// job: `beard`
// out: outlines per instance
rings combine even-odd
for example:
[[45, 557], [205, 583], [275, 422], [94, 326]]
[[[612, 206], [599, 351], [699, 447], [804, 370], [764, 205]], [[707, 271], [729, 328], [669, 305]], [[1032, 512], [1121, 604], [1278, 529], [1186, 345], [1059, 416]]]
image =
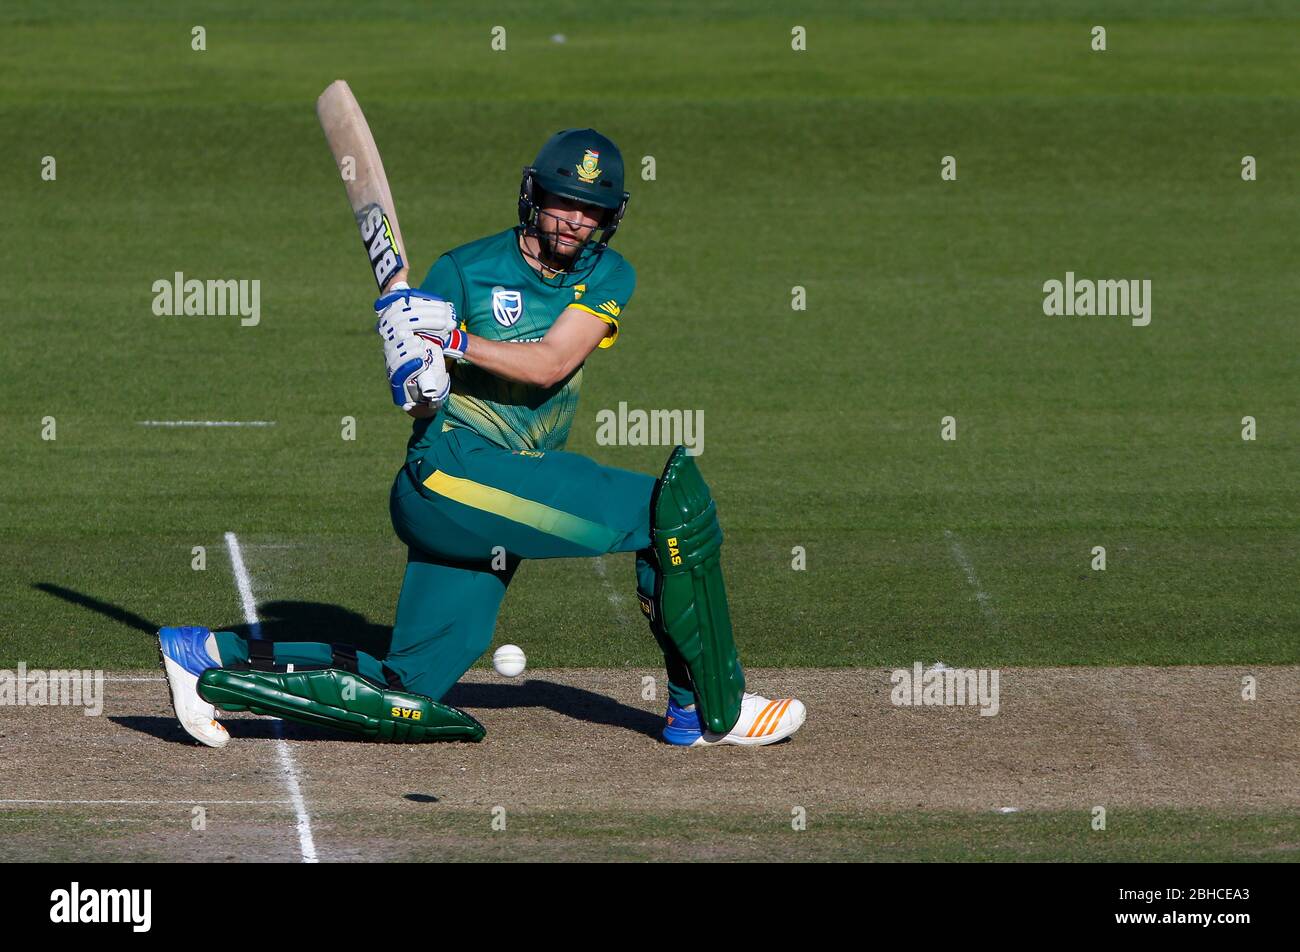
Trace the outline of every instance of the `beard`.
[[539, 241], [539, 250], [554, 263], [566, 267], [573, 263], [594, 233], [595, 229], [584, 229], [587, 235], [578, 237], [569, 231], [567, 224], [557, 217], [539, 208], [536, 224]]
[[[566, 267], [572, 264], [585, 244], [585, 241], [579, 241], [567, 235], [562, 236], [557, 230], [543, 232], [541, 246], [546, 255], [554, 264]], [[563, 237], [570, 240], [561, 240]]]

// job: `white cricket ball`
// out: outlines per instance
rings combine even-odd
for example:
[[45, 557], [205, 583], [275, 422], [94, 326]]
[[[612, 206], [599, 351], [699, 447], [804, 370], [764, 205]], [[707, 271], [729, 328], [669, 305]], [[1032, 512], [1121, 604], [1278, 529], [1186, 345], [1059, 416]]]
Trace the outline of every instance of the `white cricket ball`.
[[493, 654], [493, 663], [495, 670], [500, 674], [506, 677], [516, 677], [524, 672], [526, 665], [526, 657], [523, 651], [518, 646], [511, 644], [500, 646]]

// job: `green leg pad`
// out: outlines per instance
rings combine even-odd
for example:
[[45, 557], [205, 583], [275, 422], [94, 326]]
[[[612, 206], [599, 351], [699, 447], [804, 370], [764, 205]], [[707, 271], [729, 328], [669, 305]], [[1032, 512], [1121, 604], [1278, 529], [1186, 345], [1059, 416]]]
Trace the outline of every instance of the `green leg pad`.
[[405, 742], [444, 740], [481, 740], [486, 734], [484, 726], [469, 714], [420, 695], [384, 689], [356, 674], [333, 668], [285, 673], [213, 668], [204, 672], [197, 683], [199, 696], [225, 711], [248, 711], [261, 715], [272, 715], [308, 724], [335, 728], [382, 741]]
[[660, 571], [660, 585], [656, 595], [662, 627], [679, 650], [690, 671], [703, 726], [714, 733], [727, 733], [739, 719], [744, 685], [732, 631], [719, 555], [723, 538], [712, 496], [692, 457], [680, 445], [673, 451], [657, 486], [652, 503], [652, 538]]

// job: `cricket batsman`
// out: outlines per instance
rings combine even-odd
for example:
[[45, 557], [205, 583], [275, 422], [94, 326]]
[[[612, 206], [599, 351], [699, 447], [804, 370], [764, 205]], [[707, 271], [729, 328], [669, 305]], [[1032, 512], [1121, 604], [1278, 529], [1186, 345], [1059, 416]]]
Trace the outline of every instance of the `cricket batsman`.
[[393, 529], [409, 551], [388, 655], [380, 660], [345, 644], [266, 642], [199, 627], [161, 628], [160, 652], [177, 716], [185, 730], [204, 745], [221, 748], [230, 740], [214, 708], [271, 715], [394, 741], [483, 738], [485, 730], [476, 718], [440, 700], [492, 642], [499, 607], [521, 561], [635, 552], [638, 600], [665, 658], [669, 696], [662, 737], [680, 746], [768, 745], [793, 735], [805, 721], [805, 706], [795, 698], [771, 699], [747, 692], [733, 637], [720, 560], [722, 537], [714, 500], [693, 459], [678, 445], [658, 477], [609, 467], [564, 449], [575, 415], [586, 360], [595, 350], [614, 346], [636, 281], [632, 266], [609, 246], [627, 206], [622, 155], [611, 140], [591, 129], [568, 129], [551, 137], [522, 175], [516, 226], [449, 251], [436, 260], [418, 291], [402, 285], [375, 303], [392, 397], [415, 420], [405, 459], [390, 492]]

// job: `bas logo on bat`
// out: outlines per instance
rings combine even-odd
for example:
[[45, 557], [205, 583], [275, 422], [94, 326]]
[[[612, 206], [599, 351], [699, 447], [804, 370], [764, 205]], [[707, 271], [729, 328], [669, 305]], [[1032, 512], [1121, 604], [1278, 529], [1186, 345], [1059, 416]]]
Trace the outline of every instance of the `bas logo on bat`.
[[388, 279], [404, 265], [393, 236], [393, 232], [387, 216], [379, 205], [373, 204], [363, 210], [358, 219], [361, 236], [369, 257], [377, 283], [382, 290]]

